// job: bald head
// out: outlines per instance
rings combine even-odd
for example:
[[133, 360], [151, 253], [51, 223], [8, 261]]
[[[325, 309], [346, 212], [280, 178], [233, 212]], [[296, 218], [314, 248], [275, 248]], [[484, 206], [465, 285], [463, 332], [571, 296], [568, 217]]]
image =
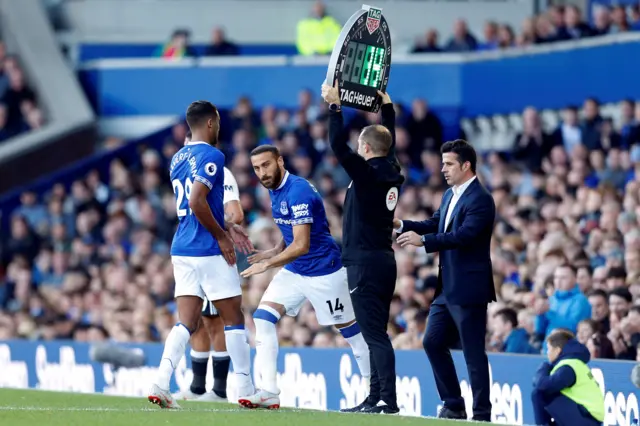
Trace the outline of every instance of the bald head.
[[376, 124], [365, 127], [362, 131], [360, 137], [360, 142], [367, 145], [370, 149], [372, 156], [386, 156], [390, 149], [392, 144], [392, 136], [389, 130], [384, 126]]

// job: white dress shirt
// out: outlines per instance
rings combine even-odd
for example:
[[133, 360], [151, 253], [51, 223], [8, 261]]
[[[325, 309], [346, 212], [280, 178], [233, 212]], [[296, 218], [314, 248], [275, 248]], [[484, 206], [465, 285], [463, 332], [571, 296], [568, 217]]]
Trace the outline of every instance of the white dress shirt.
[[[461, 185], [452, 187], [453, 196], [449, 204], [445, 218], [445, 230], [446, 230], [451, 219], [451, 216], [456, 204], [464, 192], [476, 178], [474, 175], [473, 177]], [[400, 220], [400, 227], [395, 231], [398, 233], [402, 233], [403, 227], [403, 222], [404, 221]]]
[[452, 189], [453, 195], [449, 204], [445, 219], [445, 225], [444, 229], [447, 229], [452, 216], [453, 211], [458, 201], [462, 195], [469, 186], [476, 178], [475, 176], [466, 182], [461, 185], [457, 186], [453, 186]]

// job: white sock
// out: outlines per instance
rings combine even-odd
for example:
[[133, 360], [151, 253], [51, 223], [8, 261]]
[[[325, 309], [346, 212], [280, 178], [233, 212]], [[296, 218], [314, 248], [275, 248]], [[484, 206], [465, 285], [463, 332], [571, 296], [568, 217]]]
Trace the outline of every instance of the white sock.
[[277, 361], [279, 348], [276, 324], [280, 317], [279, 313], [274, 309], [265, 305], [260, 305], [254, 314], [254, 321], [256, 329], [256, 364], [261, 376], [260, 387], [264, 390], [271, 393], [276, 394], [280, 393], [277, 383]]
[[240, 397], [249, 395], [254, 392], [254, 389], [250, 373], [250, 345], [249, 345], [244, 325], [238, 325], [236, 326], [225, 326], [224, 331], [227, 350], [233, 366], [233, 370], [236, 378]]
[[340, 332], [350, 345], [360, 371], [360, 375], [368, 380], [371, 374], [370, 369], [370, 356], [369, 349], [360, 330], [358, 323], [354, 321], [354, 323], [339, 330]]
[[166, 339], [161, 361], [158, 370], [158, 376], [155, 384], [162, 389], [166, 391], [170, 390], [170, 380], [177, 365], [185, 354], [187, 344], [190, 338], [190, 333], [187, 327], [181, 323], [177, 323], [172, 329]]

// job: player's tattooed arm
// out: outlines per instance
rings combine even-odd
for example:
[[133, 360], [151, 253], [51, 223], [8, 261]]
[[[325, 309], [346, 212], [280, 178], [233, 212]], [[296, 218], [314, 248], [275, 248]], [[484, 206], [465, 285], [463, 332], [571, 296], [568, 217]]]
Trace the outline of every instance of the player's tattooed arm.
[[245, 278], [262, 273], [269, 269], [279, 267], [287, 264], [308, 253], [310, 245], [311, 224], [301, 224], [293, 227], [294, 241], [279, 254], [269, 259], [254, 264], [242, 272], [241, 276]]

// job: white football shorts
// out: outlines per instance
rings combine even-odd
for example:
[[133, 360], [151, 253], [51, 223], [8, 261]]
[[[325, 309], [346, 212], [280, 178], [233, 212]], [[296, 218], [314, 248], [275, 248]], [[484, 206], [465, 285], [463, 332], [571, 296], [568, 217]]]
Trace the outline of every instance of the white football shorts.
[[175, 282], [174, 297], [185, 296], [195, 296], [213, 301], [234, 297], [242, 294], [240, 277], [236, 265], [230, 266], [221, 254], [216, 256], [197, 257], [177, 256], [172, 256]]
[[296, 316], [305, 300], [309, 300], [314, 309], [319, 324], [325, 326], [347, 323], [354, 320], [355, 316], [349, 291], [348, 286], [346, 269], [344, 267], [333, 273], [325, 276], [309, 277], [297, 274], [283, 268], [276, 274], [262, 297], [261, 302], [273, 302], [284, 306], [288, 316]]

